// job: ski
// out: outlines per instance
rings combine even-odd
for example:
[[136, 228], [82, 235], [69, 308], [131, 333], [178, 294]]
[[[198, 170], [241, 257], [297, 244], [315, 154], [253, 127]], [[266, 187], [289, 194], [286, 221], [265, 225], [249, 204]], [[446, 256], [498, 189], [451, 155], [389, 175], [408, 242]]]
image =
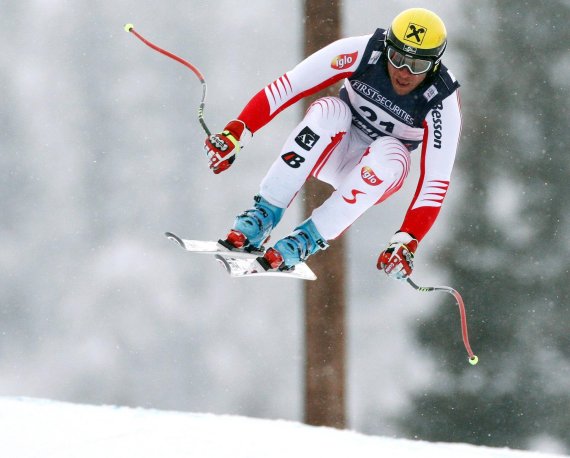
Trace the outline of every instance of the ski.
[[229, 249], [221, 240], [217, 242], [213, 241], [193, 240], [185, 239], [171, 232], [166, 232], [165, 236], [176, 243], [180, 247], [189, 252], [200, 254], [213, 256], [225, 269], [229, 275], [235, 278], [254, 277], [276, 277], [293, 278], [305, 280], [316, 280], [317, 278], [313, 271], [304, 263], [300, 263], [293, 268], [288, 270], [265, 270], [257, 260], [265, 252], [257, 250], [250, 251], [235, 249]]

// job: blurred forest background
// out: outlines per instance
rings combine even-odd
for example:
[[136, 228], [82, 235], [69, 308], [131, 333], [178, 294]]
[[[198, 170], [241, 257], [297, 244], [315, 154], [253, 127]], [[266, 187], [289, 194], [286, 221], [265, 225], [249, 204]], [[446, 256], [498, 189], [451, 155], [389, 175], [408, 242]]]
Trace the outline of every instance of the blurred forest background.
[[[0, 1], [1, 166], [1, 209], [0, 396], [40, 396], [67, 401], [301, 420], [302, 411], [302, 298], [300, 282], [284, 279], [230, 279], [215, 263], [183, 253], [161, 235], [169, 229], [188, 238], [215, 239], [226, 232], [236, 214], [246, 208], [288, 133], [302, 115], [294, 106], [258, 133], [230, 171], [217, 177], [209, 172], [202, 150], [203, 133], [196, 119], [201, 85], [187, 69], [145, 47], [121, 28], [128, 21], [150, 39], [196, 64], [206, 76], [210, 88], [205, 117], [212, 131], [222, 128], [258, 90], [302, 59], [302, 1], [151, 1], [93, 2], [82, 0]], [[417, 184], [418, 163], [401, 192], [357, 221], [348, 233], [348, 412], [350, 428], [372, 434], [481, 444], [564, 453], [570, 452], [569, 230], [568, 173], [570, 62], [570, 0], [389, 1], [344, 0], [343, 36], [363, 35], [385, 26], [404, 8], [422, 6], [435, 10], [447, 23], [450, 44], [443, 60], [462, 83], [463, 136], [448, 198], [440, 218], [418, 251], [415, 276], [419, 284], [450, 284], [462, 292], [468, 308], [471, 343], [481, 362], [475, 368], [468, 365], [462, 348], [458, 314], [450, 295], [424, 295], [377, 273], [376, 256], [399, 225]], [[300, 220], [300, 202], [292, 206], [274, 236], [285, 234]]]

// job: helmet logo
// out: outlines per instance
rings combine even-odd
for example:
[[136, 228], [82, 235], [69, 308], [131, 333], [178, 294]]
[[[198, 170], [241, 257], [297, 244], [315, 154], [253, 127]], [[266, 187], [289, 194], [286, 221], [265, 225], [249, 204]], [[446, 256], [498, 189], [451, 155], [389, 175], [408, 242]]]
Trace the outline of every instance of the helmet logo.
[[424, 39], [427, 32], [427, 28], [418, 24], [410, 23], [406, 31], [404, 39], [414, 44], [421, 45]]
[[407, 52], [412, 54], [416, 54], [417, 52], [417, 48], [406, 45], [404, 45], [403, 48], [404, 52]]

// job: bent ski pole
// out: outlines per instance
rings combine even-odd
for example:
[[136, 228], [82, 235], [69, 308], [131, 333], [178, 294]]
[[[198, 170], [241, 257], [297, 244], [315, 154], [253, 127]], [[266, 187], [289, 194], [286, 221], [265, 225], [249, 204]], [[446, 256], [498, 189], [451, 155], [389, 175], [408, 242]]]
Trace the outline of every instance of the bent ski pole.
[[204, 110], [207, 91], [207, 87], [205, 79], [199, 70], [189, 62], [174, 54], [166, 50], [161, 48], [140, 35], [134, 28], [134, 24], [125, 24], [124, 30], [131, 33], [148, 46], [154, 50], [180, 63], [190, 69], [196, 76], [202, 84], [202, 97], [198, 112], [198, 119], [204, 131], [206, 132], [207, 136], [212, 135], [204, 120]]
[[478, 357], [473, 352], [469, 343], [466, 313], [462, 297], [457, 290], [447, 286], [435, 286], [433, 287], [419, 286], [408, 277], [406, 280], [415, 290], [422, 292], [431, 292], [436, 291], [445, 292], [453, 295], [457, 302], [460, 314], [463, 342], [469, 357], [469, 363], [475, 366], [478, 362]]

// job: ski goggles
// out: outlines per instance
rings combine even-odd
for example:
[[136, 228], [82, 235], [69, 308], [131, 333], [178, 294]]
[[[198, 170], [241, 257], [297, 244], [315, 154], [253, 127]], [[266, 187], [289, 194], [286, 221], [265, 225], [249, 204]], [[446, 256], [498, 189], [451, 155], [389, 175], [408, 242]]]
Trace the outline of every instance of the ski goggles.
[[402, 53], [392, 46], [388, 46], [387, 51], [387, 57], [389, 61], [395, 68], [400, 69], [406, 66], [410, 72], [415, 75], [419, 75], [428, 72], [433, 64], [432, 60], [411, 57]]

